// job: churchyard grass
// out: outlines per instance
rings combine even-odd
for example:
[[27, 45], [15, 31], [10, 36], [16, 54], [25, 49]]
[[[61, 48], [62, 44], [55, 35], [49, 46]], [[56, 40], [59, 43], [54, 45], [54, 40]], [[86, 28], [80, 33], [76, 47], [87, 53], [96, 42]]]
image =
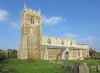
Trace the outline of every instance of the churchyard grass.
[[89, 73], [100, 73], [100, 72], [92, 71], [91, 70], [91, 66], [93, 66], [99, 64], [100, 66], [100, 60], [89, 59], [87, 60], [80, 60], [74, 61], [76, 60], [71, 60], [67, 61], [68, 63], [68, 65], [74, 65], [75, 62], [77, 62], [81, 63], [86, 62], [89, 68]]
[[[2, 66], [3, 64], [3, 68], [5, 68], [9, 70], [9, 73], [70, 73], [72, 72], [67, 72], [63, 69], [61, 69], [61, 65], [56, 64], [52, 64], [48, 61], [42, 60], [26, 60], [12, 59], [8, 59], [4, 61], [3, 60]], [[85, 60], [81, 61], [78, 61], [79, 62], [83, 63], [81, 62], [87, 62], [87, 63], [89, 67], [89, 68], [93, 65], [97, 64], [97, 62], [100, 66], [100, 60]], [[76, 61], [72, 60], [67, 61], [68, 63], [68, 65], [73, 65]], [[100, 72], [92, 72], [90, 68], [90, 73], [100, 73]]]
[[39, 60], [23, 60], [13, 59], [10, 59], [6, 60], [2, 63], [5, 63], [3, 65], [12, 73], [66, 73], [62, 68], [61, 70], [61, 66], [56, 64], [50, 64], [49, 61]]

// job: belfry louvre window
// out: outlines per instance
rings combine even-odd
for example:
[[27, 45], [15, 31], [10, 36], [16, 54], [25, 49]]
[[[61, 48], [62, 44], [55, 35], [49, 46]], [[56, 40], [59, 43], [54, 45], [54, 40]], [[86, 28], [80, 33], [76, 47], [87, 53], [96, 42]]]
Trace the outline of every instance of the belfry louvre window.
[[34, 24], [34, 20], [33, 16], [31, 16], [30, 21], [31, 24]]
[[64, 41], [61, 41], [61, 45], [64, 45]]
[[51, 39], [48, 39], [47, 42], [49, 44], [51, 44]]

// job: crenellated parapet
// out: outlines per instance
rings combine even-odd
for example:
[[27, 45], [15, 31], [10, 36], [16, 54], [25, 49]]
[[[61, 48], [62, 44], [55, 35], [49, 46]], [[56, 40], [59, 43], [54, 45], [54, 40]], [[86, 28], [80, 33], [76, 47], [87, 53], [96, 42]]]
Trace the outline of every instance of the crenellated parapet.
[[25, 4], [24, 7], [22, 14], [24, 13], [36, 16], [40, 16], [39, 17], [41, 16], [41, 11], [39, 7], [39, 10], [32, 10], [31, 8], [27, 8]]

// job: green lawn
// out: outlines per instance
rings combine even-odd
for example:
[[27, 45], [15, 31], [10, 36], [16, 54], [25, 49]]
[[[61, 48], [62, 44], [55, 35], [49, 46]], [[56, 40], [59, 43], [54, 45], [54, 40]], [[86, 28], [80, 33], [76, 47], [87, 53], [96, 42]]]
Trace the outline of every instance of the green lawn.
[[67, 73], [63, 70], [62, 70], [60, 65], [54, 64], [50, 64], [49, 61], [39, 60], [24, 60], [12, 59], [8, 59], [10, 60], [6, 60], [3, 62], [5, 67], [9, 69], [12, 73]]
[[[65, 70], [60, 68], [62, 67], [61, 66], [56, 64], [50, 64], [49, 61], [39, 60], [25, 60], [11, 59], [7, 59], [9, 60], [5, 60], [3, 63], [3, 67], [4, 67], [10, 70], [10, 73], [68, 73], [70, 72], [65, 72]], [[93, 65], [97, 63], [100, 64], [100, 60], [84, 60], [79, 62], [87, 62], [87, 63], [90, 68], [92, 64]], [[72, 60], [68, 61], [69, 66], [70, 65], [72, 65], [76, 62]], [[100, 72], [91, 72], [90, 70], [90, 73], [100, 73]]]

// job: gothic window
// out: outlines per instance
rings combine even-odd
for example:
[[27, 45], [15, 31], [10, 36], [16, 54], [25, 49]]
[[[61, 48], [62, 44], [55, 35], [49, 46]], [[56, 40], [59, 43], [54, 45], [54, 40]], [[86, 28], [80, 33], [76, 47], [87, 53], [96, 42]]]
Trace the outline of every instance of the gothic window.
[[64, 45], [64, 41], [61, 41], [61, 45]]
[[72, 46], [72, 41], [70, 41], [70, 46]]
[[33, 16], [31, 16], [30, 23], [33, 24], [34, 24], [34, 20]]
[[78, 56], [80, 56], [80, 51], [78, 51]]
[[51, 44], [51, 39], [48, 39], [47, 42], [49, 44]]

